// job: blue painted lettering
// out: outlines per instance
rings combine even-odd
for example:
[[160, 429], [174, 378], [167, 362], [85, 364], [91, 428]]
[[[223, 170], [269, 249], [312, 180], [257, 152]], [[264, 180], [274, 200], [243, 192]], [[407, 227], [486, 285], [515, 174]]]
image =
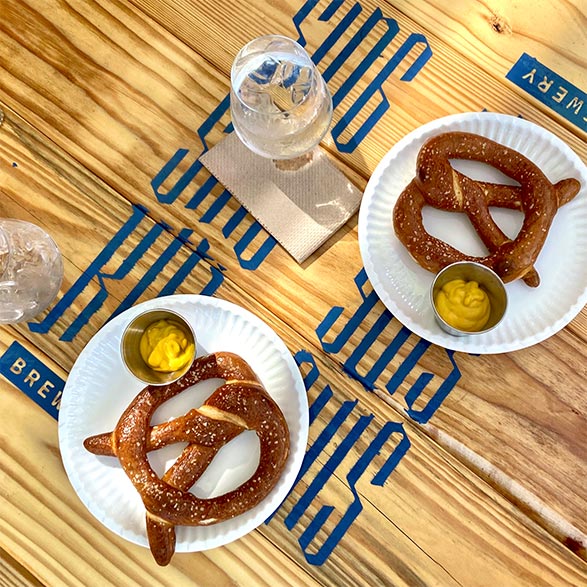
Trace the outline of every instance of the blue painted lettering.
[[[360, 94], [347, 111], [341, 114], [338, 121], [332, 128], [332, 136], [338, 151], [347, 153], [353, 152], [384, 115], [391, 106], [383, 90], [383, 84], [411, 52], [418, 51], [416, 58], [399, 80], [407, 82], [411, 82], [432, 56], [432, 51], [424, 34], [412, 33], [383, 65], [374, 78]], [[340, 108], [343, 100], [354, 90], [370, 68], [380, 63], [382, 54], [391, 43], [400, 30], [396, 20], [384, 17], [380, 8], [376, 8], [359, 29], [333, 58], [330, 64], [323, 73], [324, 79], [328, 82], [360, 47], [368, 44], [373, 46], [361, 60], [359, 64], [333, 94], [333, 105], [335, 109]], [[331, 56], [334, 45], [350, 27], [362, 11], [360, 4], [354, 3], [329, 35], [313, 54], [313, 59], [318, 65], [327, 53]], [[303, 5], [294, 18], [294, 24], [299, 34], [298, 42], [306, 44], [301, 28], [302, 23], [317, 5], [316, 0], [310, 0]], [[331, 19], [344, 3], [337, 0], [330, 3], [318, 18], [323, 21]], [[350, 127], [364, 110], [371, 110], [359, 128], [351, 131]], [[384, 34], [378, 33], [380, 23], [384, 25]], [[381, 35], [378, 39], [371, 39], [372, 33]], [[380, 99], [373, 107], [373, 100], [375, 96]], [[343, 132], [350, 136], [345, 140], [342, 139]]]
[[[362, 302], [355, 312], [343, 326], [337, 336], [330, 343], [325, 340], [342, 315], [344, 307], [333, 307], [315, 330], [325, 352], [333, 354], [339, 353], [352, 336], [356, 334], [365, 323], [365, 319], [370, 313], [380, 312], [377, 318], [372, 321], [372, 325], [343, 364], [345, 371], [351, 376], [362, 383], [366, 389], [373, 390], [379, 378], [412, 334], [410, 330], [402, 326], [385, 348], [366, 374], [359, 374], [359, 363], [369, 354], [369, 350], [392, 321], [393, 315], [386, 309], [381, 310], [381, 302], [374, 291], [364, 292], [367, 281], [366, 273], [363, 268], [356, 277], [355, 282], [362, 298]], [[419, 375], [409, 388], [405, 396], [407, 414], [415, 420], [421, 423], [428, 421], [449, 393], [456, 385], [461, 375], [452, 352], [445, 350], [451, 365], [451, 370], [426, 405], [420, 408], [415, 407], [415, 401], [423, 398], [423, 391], [429, 387], [435, 377], [430, 373], [424, 372]], [[385, 385], [387, 391], [392, 395], [405, 383], [409, 375], [416, 367], [423, 354], [428, 350], [431, 344], [424, 340], [419, 340], [415, 346], [401, 362]]]
[[[140, 206], [135, 205], [132, 210], [132, 214], [106, 246], [40, 323], [28, 323], [30, 330], [39, 333], [45, 333], [60, 319], [96, 278], [100, 287], [83, 308], [76, 310], [76, 315], [60, 337], [61, 341], [71, 341], [101, 308], [109, 297], [108, 283], [126, 279], [135, 268], [140, 259], [144, 257], [162, 235], [169, 236], [165, 225], [161, 223], [151, 224], [151, 220], [147, 218], [147, 210]], [[175, 239], [173, 238], [162, 254], [137, 281], [133, 280], [134, 286], [128, 294], [110, 316], [112, 318], [133, 305], [148, 288], [154, 284], [166, 265], [180, 253], [189, 252], [188, 257], [184, 260], [175, 274], [163, 287], [159, 295], [171, 295], [199, 262], [212, 259], [207, 255], [209, 244], [205, 239], [194, 250], [181, 246], [187, 243], [192, 231], [184, 228]], [[110, 265], [121, 248], [126, 246], [143, 221], [149, 226], [146, 233], [120, 263], [113, 272], [105, 272], [104, 268]], [[215, 292], [223, 281], [224, 277], [220, 269], [211, 265], [203, 269], [210, 272], [210, 278], [202, 293], [210, 295]]]
[[[401, 423], [387, 422], [376, 434], [374, 438], [356, 460], [345, 477], [350, 491], [350, 503], [337, 522], [329, 523], [335, 511], [334, 506], [322, 504], [298, 539], [300, 545], [308, 562], [315, 565], [323, 564], [362, 510], [363, 506], [356, 488], [359, 480], [392, 437], [397, 441], [391, 453], [371, 480], [372, 485], [382, 486], [411, 446], [410, 442]], [[290, 530], [300, 523], [301, 518], [309, 509], [327, 482], [338, 482], [334, 474], [344, 458], [349, 458], [350, 453], [362, 436], [373, 423], [374, 418], [373, 414], [358, 416], [348, 433], [340, 440], [317, 474], [310, 482], [302, 495], [285, 518], [285, 525]], [[342, 426], [349, 418], [357, 406], [359, 400], [343, 402], [334, 415], [311, 444], [304, 459], [298, 478], [299, 481], [330, 445]], [[318, 380], [318, 369], [312, 356], [306, 350], [296, 354], [296, 361], [301, 365], [306, 363], [310, 365], [310, 373], [303, 379], [306, 385], [312, 385]], [[326, 385], [319, 393], [315, 401], [310, 405], [311, 421], [314, 422], [317, 415], [334, 396], [330, 387]], [[319, 533], [327, 536], [318, 547], [315, 543]], [[326, 525], [332, 526], [329, 530]]]

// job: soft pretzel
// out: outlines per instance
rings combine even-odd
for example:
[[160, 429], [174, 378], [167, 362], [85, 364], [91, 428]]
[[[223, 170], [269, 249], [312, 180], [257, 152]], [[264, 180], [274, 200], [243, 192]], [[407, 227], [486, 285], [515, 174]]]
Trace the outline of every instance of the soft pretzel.
[[[221, 447], [242, 432], [244, 428], [230, 421], [211, 418], [194, 408], [183, 416], [149, 428], [145, 449], [149, 452], [177, 442], [189, 442], [176, 461], [164, 475], [163, 481], [181, 490], [188, 491], [203, 473]], [[159, 565], [166, 566], [174, 555], [176, 541], [175, 526], [146, 512], [146, 530], [152, 553]], [[116, 456], [114, 434], [110, 432], [90, 437], [84, 441], [85, 448], [96, 455]]]
[[[137, 395], [122, 415], [114, 431], [87, 438], [84, 442], [86, 449], [95, 454], [117, 456], [125, 472], [140, 495], [147, 511], [147, 532], [151, 550], [156, 561], [161, 565], [168, 564], [175, 550], [175, 525], [210, 525], [238, 516], [258, 504], [277, 483], [289, 454], [289, 432], [283, 413], [265, 390], [250, 366], [240, 357], [231, 353], [216, 353], [195, 359], [191, 369], [179, 380], [166, 386], [148, 386]], [[258, 467], [252, 476], [237, 488], [221, 496], [205, 499], [197, 497], [188, 491], [204, 471], [222, 446], [245, 429], [256, 430], [260, 444], [260, 458]], [[156, 426], [150, 426], [151, 417], [158, 407], [182, 391], [199, 382], [212, 377], [226, 380], [206, 401], [200, 408], [191, 410], [186, 415]], [[173, 442], [189, 442], [169, 471], [160, 479], [149, 465], [147, 453]]]
[[[539, 285], [539, 277], [533, 266], [543, 246], [556, 211], [578, 193], [581, 184], [574, 178], [566, 179], [553, 185], [536, 165], [516, 151], [479, 135], [461, 132], [447, 132], [427, 140], [420, 149], [417, 160], [417, 174], [400, 195], [394, 208], [393, 219], [395, 233], [416, 261], [425, 269], [435, 272], [452, 263], [465, 260], [477, 261], [493, 269], [506, 283], [522, 277], [529, 286]], [[422, 210], [426, 204], [443, 210], [465, 212], [489, 253], [486, 257], [475, 257], [467, 255], [427, 232], [423, 225]], [[453, 169], [449, 159], [477, 160], [488, 163], [519, 183], [519, 187], [475, 181]], [[503, 233], [494, 221], [489, 211], [489, 206], [499, 206], [519, 210], [524, 213], [524, 222], [516, 238], [512, 240]]]

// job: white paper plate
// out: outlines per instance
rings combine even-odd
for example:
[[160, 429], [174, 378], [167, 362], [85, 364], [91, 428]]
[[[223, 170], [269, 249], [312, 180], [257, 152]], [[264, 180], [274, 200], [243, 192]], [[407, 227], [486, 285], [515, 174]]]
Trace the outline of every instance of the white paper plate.
[[[358, 228], [360, 249], [366, 272], [378, 296], [399, 321], [421, 337], [446, 348], [473, 353], [486, 354], [513, 351], [531, 346], [554, 334], [568, 324], [581, 310], [587, 301], [587, 170], [580, 158], [563, 142], [550, 132], [531, 122], [512, 116], [489, 113], [467, 113], [445, 117], [420, 127], [398, 142], [384, 157], [374, 172], [366, 188], [360, 211]], [[542, 281], [538, 288], [530, 288], [520, 280], [506, 285], [510, 302], [506, 316], [497, 328], [485, 334], [462, 337], [454, 337], [445, 333], [436, 323], [429, 300], [429, 289], [434, 275], [418, 266], [395, 235], [392, 218], [393, 207], [400, 194], [415, 175], [417, 154], [424, 140], [447, 131], [471, 132], [485, 136], [520, 152], [537, 164], [553, 183], [565, 178], [574, 177], [582, 183], [580, 194], [558, 211], [536, 265]], [[424, 211], [424, 222], [428, 231], [469, 254], [483, 256], [485, 253], [467, 218], [462, 214], [443, 212], [427, 207]], [[494, 168], [474, 162], [457, 161], [454, 167], [476, 179], [505, 183], [507, 178]], [[515, 237], [523, 219], [521, 213], [500, 209], [493, 214], [496, 221], [509, 236]]]
[[[127, 371], [121, 360], [119, 348], [122, 330], [134, 316], [146, 310], [162, 307], [176, 311], [188, 319], [196, 332], [199, 355], [220, 351], [236, 352], [249, 363], [284, 414], [290, 430], [290, 454], [281, 478], [270, 494], [253, 509], [233, 519], [207, 527], [178, 527], [176, 552], [190, 552], [217, 547], [241, 537], [265, 521], [280, 505], [295, 481], [305, 453], [308, 433], [308, 408], [306, 390], [298, 368], [284, 343], [265, 323], [249, 312], [231, 303], [210, 297], [194, 295], [178, 295], [154, 299], [129, 309], [104, 326], [85, 347], [73, 367], [65, 385], [59, 414], [59, 443], [65, 470], [77, 494], [92, 514], [113, 532], [134, 543], [148, 546], [145, 530], [145, 510], [140, 498], [115, 457], [98, 457], [86, 451], [82, 443], [86, 437], [112, 430], [127, 405], [144, 386]], [[221, 449], [213, 462], [193, 488], [199, 497], [212, 497], [226, 492], [248, 479], [258, 463], [259, 445], [255, 432], [246, 431]], [[186, 413], [190, 408], [202, 404], [222, 380], [211, 380], [192, 387], [160, 407], [153, 417], [154, 424]], [[184, 447], [176, 445], [151, 453], [149, 459], [160, 476]]]

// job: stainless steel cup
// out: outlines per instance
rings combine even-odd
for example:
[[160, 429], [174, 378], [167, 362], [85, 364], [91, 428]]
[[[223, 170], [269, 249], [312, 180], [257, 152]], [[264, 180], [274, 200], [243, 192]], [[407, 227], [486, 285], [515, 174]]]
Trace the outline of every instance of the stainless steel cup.
[[[436, 320], [442, 329], [448, 333], [455, 336], [476, 335], [485, 333], [496, 327], [502, 321], [507, 309], [507, 292], [504, 284], [500, 277], [491, 269], [477, 262], [462, 261], [449, 265], [437, 274], [430, 289], [430, 298]], [[490, 302], [490, 315], [488, 321], [483, 330], [472, 332], [458, 329], [447, 323], [438, 313], [435, 302], [436, 295], [446, 283], [455, 279], [462, 279], [466, 281], [476, 281], [487, 294]]]
[[[146, 384], [157, 385], [165, 385], [177, 380], [188, 371], [196, 355], [196, 339], [194, 331], [188, 321], [179, 314], [167, 309], [156, 309], [147, 311], [138, 315], [128, 324], [123, 333], [121, 341], [121, 352], [124, 363], [131, 373]], [[180, 325], [188, 336], [188, 340], [194, 344], [194, 355], [183, 368], [173, 372], [163, 372], [152, 369], [143, 359], [140, 352], [140, 341], [143, 334], [150, 325], [162, 319], [174, 321]]]

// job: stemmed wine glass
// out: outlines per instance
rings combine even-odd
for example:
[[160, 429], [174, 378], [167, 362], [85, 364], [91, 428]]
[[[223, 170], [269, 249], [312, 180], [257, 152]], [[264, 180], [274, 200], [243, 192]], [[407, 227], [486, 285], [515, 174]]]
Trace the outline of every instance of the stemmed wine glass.
[[53, 239], [41, 228], [31, 223], [14, 219], [0, 219], [0, 323], [11, 324], [29, 320], [47, 308], [55, 298], [60, 288], [63, 275], [62, 257]]
[[234, 130], [243, 143], [254, 152], [261, 156], [273, 159], [293, 159], [303, 155], [318, 145], [328, 130], [332, 119], [332, 99], [325, 82], [320, 73], [303, 47], [291, 39], [280, 35], [267, 35], [252, 40], [239, 51], [233, 63], [231, 73], [231, 113]]

